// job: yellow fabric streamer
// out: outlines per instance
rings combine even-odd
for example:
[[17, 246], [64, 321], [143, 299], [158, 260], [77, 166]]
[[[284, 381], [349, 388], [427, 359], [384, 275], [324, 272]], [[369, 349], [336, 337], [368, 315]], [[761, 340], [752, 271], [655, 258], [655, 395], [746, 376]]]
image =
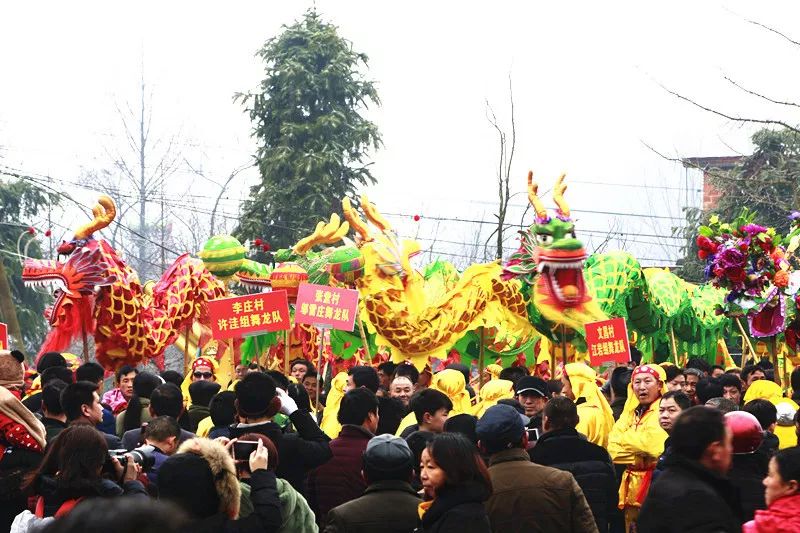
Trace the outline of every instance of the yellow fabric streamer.
[[[577, 430], [587, 436], [588, 440], [605, 448], [608, 444], [608, 438], [614, 423], [613, 413], [605, 397], [596, 383], [597, 373], [588, 365], [581, 363], [569, 363], [564, 369], [576, 400], [579, 419]], [[578, 403], [582, 397], [584, 402]]]
[[330, 390], [328, 394], [326, 405], [320, 427], [331, 439], [336, 438], [341, 430], [341, 425], [337, 420], [340, 404], [345, 392], [348, 374], [345, 372], [339, 372], [332, 380]]
[[487, 409], [497, 404], [498, 401], [504, 399], [510, 399], [514, 397], [513, 381], [499, 379], [495, 379], [486, 383], [480, 390], [478, 403], [473, 408], [472, 414], [479, 418], [484, 414]]
[[[453, 404], [453, 408], [450, 412], [450, 416], [464, 413], [471, 414], [472, 408], [469, 394], [466, 388], [466, 382], [464, 376], [460, 371], [453, 369], [445, 369], [434, 375], [429, 388], [442, 392], [450, 399]], [[401, 435], [404, 430], [410, 426], [416, 423], [416, 417], [412, 411], [402, 420], [395, 435]]]

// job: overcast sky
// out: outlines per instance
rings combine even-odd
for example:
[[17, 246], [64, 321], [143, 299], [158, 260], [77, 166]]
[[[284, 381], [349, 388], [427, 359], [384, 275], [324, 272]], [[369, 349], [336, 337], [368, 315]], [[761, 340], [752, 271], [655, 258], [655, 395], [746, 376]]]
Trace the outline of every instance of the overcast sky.
[[[751, 128], [708, 114], [668, 94], [659, 83], [732, 114], [798, 121], [789, 107], [768, 106], [725, 82], [725, 75], [774, 98], [797, 100], [799, 48], [748, 21], [753, 19], [800, 38], [798, 2], [456, 2], [385, 2], [317, 0], [317, 9], [370, 58], [369, 76], [376, 81], [383, 105], [367, 112], [380, 128], [386, 146], [374, 155], [374, 173], [381, 183], [365, 191], [392, 220], [403, 235], [419, 235], [424, 246], [457, 262], [473, 250], [478, 228], [487, 236], [489, 226], [431, 219], [435, 217], [492, 221], [498, 148], [496, 134], [487, 122], [485, 100], [489, 99], [502, 123], [509, 128], [508, 75], [513, 79], [517, 133], [513, 192], [524, 191], [526, 170], [533, 169], [546, 191], [561, 171], [568, 172], [568, 199], [591, 250], [611, 227], [630, 233], [626, 246], [648, 264], [669, 264], [677, 255], [678, 240], [657, 238], [681, 223], [681, 206], [699, 203], [698, 179], [687, 171], [651, 152], [644, 142], [673, 157], [733, 155], [750, 151]], [[186, 158], [218, 179], [249, 160], [254, 150], [249, 121], [231, 95], [256, 87], [264, 71], [254, 53], [265, 40], [302, 15], [311, 2], [19, 2], [0, 5], [0, 164], [74, 183], [83, 169], [108, 167], [108, 152], [123, 146], [124, 138], [115, 106], [136, 106], [142, 59], [153, 110], [153, 136], [178, 136]], [[208, 210], [216, 191], [182, 168], [170, 184], [176, 195], [190, 185], [199, 205]], [[222, 204], [231, 230], [238, 201], [258, 175], [244, 172]], [[61, 184], [87, 203], [97, 194]], [[79, 215], [69, 212], [62, 223], [73, 226]], [[523, 193], [513, 203], [525, 206]]]

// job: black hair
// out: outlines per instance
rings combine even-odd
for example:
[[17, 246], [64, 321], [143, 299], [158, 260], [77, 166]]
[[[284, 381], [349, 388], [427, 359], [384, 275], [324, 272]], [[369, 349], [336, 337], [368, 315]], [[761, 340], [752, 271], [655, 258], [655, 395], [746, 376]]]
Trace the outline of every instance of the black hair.
[[769, 359], [765, 357], [761, 359], [756, 363], [757, 367], [762, 369], [766, 372], [768, 370], [774, 369], [774, 365], [773, 364]]
[[477, 447], [478, 439], [479, 441], [476, 430], [477, 417], [470, 414], [463, 413], [448, 418], [444, 424], [444, 431], [451, 433], [458, 433], [464, 436]]
[[315, 366], [311, 362], [306, 359], [302, 358], [296, 358], [298, 359], [291, 360], [289, 366], [290, 371], [297, 364], [302, 364], [306, 367], [306, 371], [316, 370]]
[[682, 411], [692, 407], [692, 400], [683, 392], [679, 390], [669, 391], [662, 396], [661, 401], [672, 398], [676, 404], [680, 407]]
[[435, 435], [426, 448], [432, 459], [445, 473], [445, 485], [437, 490], [437, 497], [447, 491], [473, 483], [482, 487], [484, 491], [484, 496], [488, 497], [492, 492], [492, 485], [488, 470], [475, 445], [462, 435], [458, 433], [442, 433]]
[[709, 373], [711, 368], [709, 363], [704, 359], [696, 357], [688, 360], [685, 366], [685, 369], [694, 368], [699, 370], [705, 374]]
[[174, 437], [180, 440], [181, 428], [176, 419], [170, 416], [158, 416], [149, 421], [144, 429], [143, 434], [144, 438], [150, 438], [156, 441], [163, 441], [170, 437]]
[[178, 419], [183, 411], [183, 396], [180, 388], [172, 383], [165, 383], [156, 387], [150, 395], [150, 407], [154, 416], [169, 416]]
[[553, 430], [558, 430], [571, 428], [575, 428], [579, 421], [579, 416], [577, 412], [577, 407], [571, 399], [563, 396], [556, 396], [548, 401], [545, 406], [542, 415], [547, 417], [549, 427]]
[[207, 407], [212, 397], [220, 391], [221, 385], [215, 382], [204, 380], [200, 380], [190, 384], [188, 388], [192, 404]]
[[756, 399], [748, 402], [744, 405], [742, 410], [751, 414], [757, 418], [763, 430], [767, 431], [769, 427], [777, 422], [777, 407], [769, 401], [764, 399]]
[[731, 400], [727, 399], [723, 397], [716, 397], [708, 400], [704, 405], [720, 410], [724, 414], [735, 411], [739, 410], [739, 406]]
[[413, 465], [414, 472], [418, 476], [420, 471], [421, 455], [429, 443], [435, 435], [434, 433], [427, 431], [414, 431], [405, 439], [415, 458]]
[[60, 415], [64, 413], [61, 403], [60, 397], [63, 390], [67, 387], [67, 383], [58, 379], [54, 379], [42, 388], [42, 404], [49, 414], [54, 415]]
[[698, 381], [696, 388], [696, 394], [699, 404], [705, 404], [709, 399], [723, 396], [724, 390], [720, 383], [718, 378], [704, 378]]
[[723, 366], [714, 364], [716, 365], [712, 365], [710, 369], [710, 373], [713, 373], [714, 370], [722, 370], [724, 374], [725, 369]]
[[790, 376], [790, 380], [792, 391], [800, 391], [800, 367], [795, 367]]
[[740, 376], [742, 381], [746, 383], [751, 374], [756, 371], [760, 371], [766, 375], [763, 368], [756, 365], [747, 365], [743, 368]]
[[181, 509], [170, 503], [146, 498], [88, 498], [71, 512], [49, 525], [45, 530], [49, 533], [102, 533], [110, 531], [117, 533], [175, 533], [183, 531], [188, 522], [186, 515]]
[[73, 383], [75, 380], [74, 374], [68, 367], [54, 366], [46, 369], [42, 372], [40, 380], [41, 385], [43, 386], [53, 380], [60, 380], [66, 383]]
[[304, 386], [300, 383], [290, 383], [286, 391], [289, 397], [295, 401], [299, 409], [303, 409], [307, 412], [311, 412], [311, 407], [310, 398]]
[[178, 372], [174, 370], [166, 370], [159, 375], [168, 383], [172, 383], [181, 388], [184, 378], [185, 377]]
[[778, 451], [774, 457], [775, 459], [778, 471], [784, 483], [794, 480], [800, 483], [800, 447], [793, 447]]
[[210, 416], [215, 427], [225, 427], [231, 425], [235, 422], [236, 411], [235, 406], [236, 394], [232, 391], [222, 391], [213, 397], [209, 405]]
[[560, 394], [563, 389], [563, 382], [559, 379], [560, 380], [554, 379], [547, 381], [547, 387], [548, 397], [553, 397]]
[[159, 376], [146, 371], [137, 374], [133, 381], [133, 394], [125, 410], [123, 425], [124, 431], [135, 429], [141, 427], [142, 419], [142, 398], [150, 399], [152, 393], [162, 382]]
[[290, 381], [288, 377], [281, 372], [277, 370], [269, 370], [263, 373], [272, 379], [276, 386], [284, 390], [288, 388]]
[[411, 380], [412, 384], [416, 385], [419, 379], [420, 373], [413, 364], [407, 363], [399, 363], [394, 372], [394, 377], [403, 376], [407, 377]]
[[680, 413], [674, 423], [670, 437], [671, 448], [673, 453], [696, 461], [700, 459], [709, 445], [715, 442], [724, 440], [726, 432], [726, 427], [723, 413], [716, 409], [704, 406], [693, 406]]
[[338, 423], [343, 424], [362, 425], [370, 413], [378, 414], [378, 400], [374, 392], [361, 386], [348, 392], [343, 396], [337, 416]]
[[742, 389], [742, 382], [740, 378], [734, 374], [723, 374], [717, 378], [719, 381], [720, 386], [724, 387], [736, 387], [741, 393]]
[[359, 365], [353, 367], [348, 371], [348, 375], [352, 376], [353, 382], [356, 387], [363, 387], [368, 389], [375, 393], [377, 392], [380, 384], [380, 381], [377, 372], [373, 367]]
[[102, 366], [95, 362], [86, 362], [77, 368], [75, 372], [75, 379], [78, 381], [89, 381], [97, 383], [101, 382], [103, 380], [105, 372]]
[[82, 416], [81, 406], [85, 405], [90, 406], [94, 403], [94, 393], [99, 389], [96, 383], [85, 381], [79, 381], [77, 382], [68, 384], [62, 392], [60, 398], [62, 408], [67, 418], [70, 422], [79, 418]]
[[610, 386], [616, 397], [627, 397], [627, 388], [632, 376], [632, 370], [625, 367], [617, 367], [612, 372], [610, 379]]
[[498, 377], [502, 379], [510, 381], [515, 385], [521, 378], [530, 375], [526, 368], [518, 366], [512, 366], [502, 369]]
[[415, 393], [411, 398], [409, 404], [410, 410], [414, 413], [418, 424], [422, 424], [424, 419], [424, 414], [427, 413], [433, 415], [439, 410], [444, 408], [449, 411], [453, 409], [453, 404], [449, 397], [443, 393], [434, 389], [427, 388]]
[[376, 431], [376, 435], [387, 434], [395, 434], [403, 418], [408, 414], [408, 410], [401, 400], [385, 396], [383, 397], [378, 397], [379, 411], [379, 415], [378, 425]]
[[37, 372], [40, 374], [48, 368], [59, 366], [62, 367], [66, 367], [67, 365], [66, 361], [62, 354], [58, 352], [46, 352], [39, 357], [36, 366]]
[[397, 365], [389, 360], [378, 365], [377, 368], [385, 374], [390, 377], [393, 375], [396, 369]]
[[683, 369], [674, 365], [665, 365], [661, 367], [665, 370], [665, 382], [669, 382], [673, 380], [678, 376], [684, 374]]
[[235, 391], [236, 398], [238, 405], [238, 413], [240, 417], [260, 418], [274, 415], [280, 408], [279, 401], [276, 397], [276, 382], [272, 379], [271, 375], [259, 372], [252, 372], [248, 374], [236, 384]]
[[118, 385], [122, 376], [132, 373], [132, 372], [137, 374], [139, 373], [138, 369], [134, 366], [128, 365], [124, 365], [115, 371], [115, 380]]

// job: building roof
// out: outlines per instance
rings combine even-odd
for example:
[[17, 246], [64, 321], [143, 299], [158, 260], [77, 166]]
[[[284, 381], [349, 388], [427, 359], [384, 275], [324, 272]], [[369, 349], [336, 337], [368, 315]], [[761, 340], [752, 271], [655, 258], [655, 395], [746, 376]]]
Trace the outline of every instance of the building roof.
[[744, 156], [717, 156], [715, 157], [693, 157], [681, 159], [685, 168], [694, 168], [704, 170], [715, 168], [722, 170], [729, 170], [733, 168], [744, 159]]

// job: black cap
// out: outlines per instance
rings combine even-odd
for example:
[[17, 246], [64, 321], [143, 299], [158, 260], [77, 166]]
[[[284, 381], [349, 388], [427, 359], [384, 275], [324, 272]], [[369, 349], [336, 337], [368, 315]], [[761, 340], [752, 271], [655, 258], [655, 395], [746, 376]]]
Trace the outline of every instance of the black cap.
[[383, 434], [370, 439], [365, 450], [363, 457], [364, 463], [377, 470], [388, 472], [402, 469], [404, 467], [412, 467], [415, 459], [413, 454], [410, 448], [404, 439], [388, 434]]
[[488, 442], [497, 443], [511, 444], [519, 442], [525, 431], [525, 426], [523, 418], [514, 408], [508, 405], [498, 404], [489, 408], [478, 421], [476, 427], [476, 432], [479, 440]]
[[548, 389], [547, 383], [541, 378], [534, 376], [523, 376], [515, 385], [515, 396], [525, 392], [532, 392], [546, 398]]

